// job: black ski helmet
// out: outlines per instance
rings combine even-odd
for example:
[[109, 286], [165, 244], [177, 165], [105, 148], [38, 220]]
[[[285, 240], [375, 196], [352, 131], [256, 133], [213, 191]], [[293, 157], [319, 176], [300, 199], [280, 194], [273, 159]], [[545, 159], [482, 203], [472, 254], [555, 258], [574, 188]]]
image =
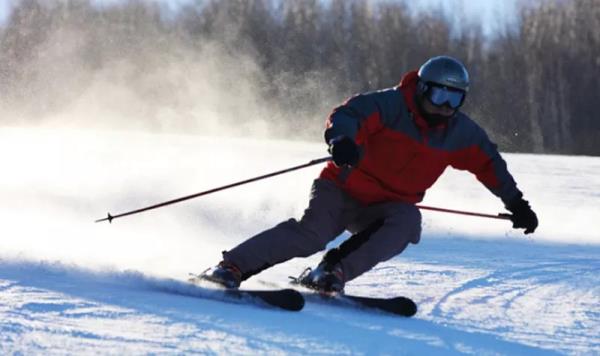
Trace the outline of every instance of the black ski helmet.
[[[439, 85], [464, 91], [466, 93], [469, 88], [469, 75], [464, 65], [458, 60], [449, 56], [438, 56], [429, 59], [421, 66], [418, 72], [418, 76], [421, 84], [425, 84], [430, 83]], [[420, 89], [427, 89], [424, 87]]]
[[[448, 121], [450, 119], [455, 116], [459, 108], [463, 105], [469, 86], [469, 75], [464, 65], [458, 60], [448, 56], [439, 56], [428, 59], [420, 68], [417, 74], [419, 78], [417, 85], [416, 99], [416, 103], [423, 117], [429, 126], [436, 126]], [[423, 100], [426, 96], [433, 105], [448, 105], [454, 109], [454, 113], [450, 116], [429, 113], [423, 107]]]

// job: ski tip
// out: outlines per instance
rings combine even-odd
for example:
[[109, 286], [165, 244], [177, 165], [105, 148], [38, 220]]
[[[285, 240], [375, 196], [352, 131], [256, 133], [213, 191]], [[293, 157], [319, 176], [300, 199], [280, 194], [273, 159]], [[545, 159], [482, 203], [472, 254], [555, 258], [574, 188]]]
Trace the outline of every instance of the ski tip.
[[299, 311], [303, 309], [305, 305], [305, 298], [301, 293], [296, 290], [292, 289], [281, 289], [282, 294], [287, 301], [288, 308], [285, 309], [293, 311]]
[[393, 299], [398, 307], [395, 313], [407, 317], [411, 317], [415, 315], [417, 313], [418, 309], [417, 305], [414, 301], [409, 298], [405, 297], [398, 297]]

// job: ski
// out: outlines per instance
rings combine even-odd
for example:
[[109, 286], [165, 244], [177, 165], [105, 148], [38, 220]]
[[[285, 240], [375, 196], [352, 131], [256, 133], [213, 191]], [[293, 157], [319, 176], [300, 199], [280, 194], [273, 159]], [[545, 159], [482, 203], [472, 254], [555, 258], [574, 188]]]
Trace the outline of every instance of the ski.
[[367, 297], [344, 294], [342, 294], [334, 297], [348, 300], [361, 306], [372, 308], [379, 310], [406, 317], [411, 317], [415, 315], [417, 311], [417, 304], [409, 298], [401, 296], [390, 298]]
[[371, 297], [367, 297], [348, 294], [341, 292], [323, 292], [303, 283], [301, 277], [294, 277], [290, 276], [291, 284], [307, 290], [309, 292], [303, 294], [309, 297], [318, 297], [318, 301], [323, 301], [340, 305], [345, 305], [376, 310], [386, 312], [405, 317], [411, 317], [415, 315], [418, 309], [416, 303], [408, 297], [400, 296], [389, 298]]
[[415, 315], [417, 311], [417, 304], [409, 298], [400, 296], [390, 298], [368, 297], [339, 293], [321, 293], [310, 289], [308, 292], [302, 293], [308, 301], [313, 301], [319, 303], [324, 303], [347, 307], [353, 307], [366, 310], [372, 310], [379, 311], [405, 317], [411, 317]]
[[289, 311], [300, 311], [304, 307], [305, 301], [303, 295], [299, 292], [293, 289], [254, 290], [248, 289], [226, 289], [215, 283], [202, 277], [201, 275], [193, 275], [188, 281], [206, 292], [198, 295], [202, 297], [213, 300], [229, 300], [237, 302], [243, 302], [252, 304], [265, 305], [278, 308]]

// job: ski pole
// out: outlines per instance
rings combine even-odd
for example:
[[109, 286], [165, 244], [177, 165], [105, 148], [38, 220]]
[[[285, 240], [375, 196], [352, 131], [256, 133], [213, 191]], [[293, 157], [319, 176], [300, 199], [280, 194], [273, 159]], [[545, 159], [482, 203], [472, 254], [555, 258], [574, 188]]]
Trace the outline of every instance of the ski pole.
[[482, 217], [488, 218], [492, 218], [506, 220], [511, 220], [511, 214], [504, 213], [500, 213], [496, 215], [478, 213], [474, 212], [470, 212], [457, 210], [440, 208], [427, 206], [417, 205], [418, 208], [424, 210], [428, 210], [442, 212], [457, 214], [464, 215]]
[[305, 164], [300, 165], [271, 173], [241, 181], [216, 188], [205, 191], [182, 197], [160, 203], [146, 207], [115, 215], [114, 216], [108, 213], [106, 218], [99, 219], [95, 221], [96, 223], [106, 221], [111, 223], [113, 219], [136, 214], [146, 211], [166, 206], [213, 193], [231, 188], [249, 183], [268, 178], [305, 168], [325, 162], [332, 158], [329, 156], [313, 160]]

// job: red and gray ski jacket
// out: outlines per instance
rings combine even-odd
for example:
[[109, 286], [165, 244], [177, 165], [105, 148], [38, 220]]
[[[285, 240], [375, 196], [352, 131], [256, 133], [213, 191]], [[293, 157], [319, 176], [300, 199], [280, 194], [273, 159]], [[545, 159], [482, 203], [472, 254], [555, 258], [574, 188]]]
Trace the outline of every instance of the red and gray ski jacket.
[[431, 129], [419, 114], [414, 98], [418, 79], [416, 70], [406, 74], [397, 87], [355, 96], [334, 110], [327, 121], [326, 140], [342, 135], [353, 138], [360, 147], [361, 157], [356, 167], [337, 167], [330, 161], [319, 177], [333, 181], [351, 196], [366, 204], [391, 201], [415, 203], [423, 200], [426, 190], [432, 186], [448, 166], [473, 173], [489, 190], [507, 204], [514, 199], [522, 196], [499, 153], [495, 144], [491, 142], [484, 130], [461, 111], [445, 124]]

